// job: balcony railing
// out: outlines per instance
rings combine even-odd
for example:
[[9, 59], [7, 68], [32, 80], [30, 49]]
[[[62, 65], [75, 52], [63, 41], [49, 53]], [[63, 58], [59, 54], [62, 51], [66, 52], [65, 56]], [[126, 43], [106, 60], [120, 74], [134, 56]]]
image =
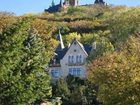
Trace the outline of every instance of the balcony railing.
[[58, 63], [54, 64], [50, 64], [49, 67], [58, 67], [62, 66]]
[[83, 62], [68, 62], [68, 66], [80, 66], [85, 65], [86, 61], [86, 60], [81, 61]]

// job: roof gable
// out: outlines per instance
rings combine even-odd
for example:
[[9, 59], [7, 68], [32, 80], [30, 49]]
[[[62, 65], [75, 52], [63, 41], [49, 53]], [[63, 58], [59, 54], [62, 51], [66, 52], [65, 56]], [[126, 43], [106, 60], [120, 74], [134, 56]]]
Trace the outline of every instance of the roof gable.
[[65, 48], [64, 45], [61, 33], [60, 32], [60, 28], [59, 30], [59, 34], [58, 34], [56, 39], [59, 41], [59, 45], [57, 46], [56, 51], [61, 51]]
[[[92, 48], [92, 46], [90, 45], [84, 45], [80, 43], [80, 42], [75, 39], [74, 39], [70, 45], [71, 46], [68, 46], [61, 50], [57, 50], [56, 48], [55, 55], [52, 59], [51, 61], [50, 59], [49, 65], [52, 64], [60, 64], [60, 60], [64, 58], [66, 55], [67, 57], [67, 55], [69, 52], [70, 51], [74, 52], [74, 50], [78, 50], [77, 49], [82, 51], [85, 56], [87, 57], [90, 52]], [[76, 54], [79, 54], [77, 51]]]
[[[86, 51], [83, 45], [78, 40], [75, 39], [72, 42], [65, 55], [72, 49], [72, 47], [74, 47], [74, 46], [79, 46], [80, 49], [78, 49], [79, 50], [81, 50], [85, 55], [88, 56], [88, 53]], [[77, 49], [76, 49], [77, 50]]]

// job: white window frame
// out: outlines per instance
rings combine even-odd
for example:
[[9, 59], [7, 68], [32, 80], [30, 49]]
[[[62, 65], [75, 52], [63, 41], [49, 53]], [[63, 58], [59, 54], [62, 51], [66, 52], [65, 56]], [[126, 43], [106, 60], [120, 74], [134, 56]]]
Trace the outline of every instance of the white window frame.
[[74, 57], [75, 59], [74, 55], [69, 55], [68, 58], [68, 63], [72, 63], [72, 65], [75, 61]]
[[54, 69], [55, 70], [51, 70], [51, 76], [54, 78], [59, 78], [60, 76], [60, 70]]
[[81, 76], [82, 72], [81, 74], [82, 71], [81, 68], [69, 68], [69, 74], [75, 76], [79, 76], [77, 77]]
[[82, 55], [77, 55], [76, 58], [76, 63], [82, 63]]

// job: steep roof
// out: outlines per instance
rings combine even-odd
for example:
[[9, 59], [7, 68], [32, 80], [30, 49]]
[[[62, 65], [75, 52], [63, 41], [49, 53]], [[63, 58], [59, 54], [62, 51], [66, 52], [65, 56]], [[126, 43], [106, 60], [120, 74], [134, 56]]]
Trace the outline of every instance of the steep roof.
[[59, 45], [57, 46], [56, 51], [60, 51], [64, 49], [65, 48], [64, 45], [61, 33], [60, 34], [60, 30], [59, 29], [59, 34], [58, 34], [56, 39], [59, 41]]
[[45, 13], [46, 12], [52, 13], [60, 11], [61, 7], [61, 4], [57, 4], [57, 5], [52, 6], [47, 9], [45, 9]]
[[[64, 48], [62, 50], [58, 50], [57, 49], [55, 50], [55, 55], [54, 55], [53, 59], [50, 60], [49, 65], [53, 65], [54, 66], [54, 65], [57, 65], [60, 66], [59, 64], [60, 64], [60, 60], [63, 59], [64, 56], [65, 56], [66, 53], [66, 54], [70, 47], [71, 47], [71, 45], [75, 42], [78, 43], [79, 45], [85, 53], [88, 56], [89, 53], [90, 53], [91, 50], [92, 50], [92, 46], [91, 45], [84, 45], [80, 43], [79, 41], [76, 40], [75, 38], [71, 43], [70, 46], [68, 46]], [[53, 65], [53, 64], [55, 64]]]
[[68, 49], [68, 47], [66, 47], [62, 50], [57, 51], [56, 49], [54, 57], [50, 60], [49, 65], [54, 65], [52, 66], [56, 65], [60, 66], [59, 63], [60, 65], [60, 60], [64, 57]]
[[95, 0], [95, 2], [93, 3], [98, 4], [104, 4], [106, 3], [102, 0]]
[[76, 42], [77, 43], [78, 43], [81, 48], [88, 57], [88, 53], [86, 52], [84, 47], [83, 44], [82, 44], [77, 40], [75, 39], [77, 38], [74, 38], [71, 44], [71, 45]]
[[86, 45], [83, 45], [85, 50], [87, 53], [89, 55], [92, 49], [92, 46], [90, 45], [84, 44]]

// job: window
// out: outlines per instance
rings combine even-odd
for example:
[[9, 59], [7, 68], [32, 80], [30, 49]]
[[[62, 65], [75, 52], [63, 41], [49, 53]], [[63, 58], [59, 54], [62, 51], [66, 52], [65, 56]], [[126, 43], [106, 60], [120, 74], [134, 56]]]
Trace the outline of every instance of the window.
[[71, 63], [74, 63], [74, 56], [72, 56], [71, 59]]
[[79, 58], [79, 62], [82, 63], [82, 56], [80, 54]]
[[76, 42], [74, 42], [74, 45], [76, 45]]
[[51, 73], [52, 77], [57, 78], [59, 78], [60, 74], [60, 71], [58, 70], [52, 70]]
[[73, 68], [73, 75], [76, 76], [77, 74], [77, 69], [75, 68]]
[[68, 59], [68, 63], [74, 63], [74, 56], [69, 56]]
[[76, 58], [76, 62], [78, 63], [82, 63], [82, 55], [77, 55]]
[[81, 71], [80, 68], [77, 68], [77, 76], [80, 76], [81, 75]]
[[72, 75], [73, 75], [73, 73], [72, 68], [69, 68], [69, 74]]
[[81, 74], [81, 69], [79, 68], [69, 68], [69, 74], [76, 76], [80, 76]]
[[68, 57], [68, 62], [71, 63], [71, 56]]
[[75, 52], [78, 50], [74, 49], [74, 53]]
[[79, 60], [79, 55], [77, 55], [76, 57], [76, 61], [78, 64]]

